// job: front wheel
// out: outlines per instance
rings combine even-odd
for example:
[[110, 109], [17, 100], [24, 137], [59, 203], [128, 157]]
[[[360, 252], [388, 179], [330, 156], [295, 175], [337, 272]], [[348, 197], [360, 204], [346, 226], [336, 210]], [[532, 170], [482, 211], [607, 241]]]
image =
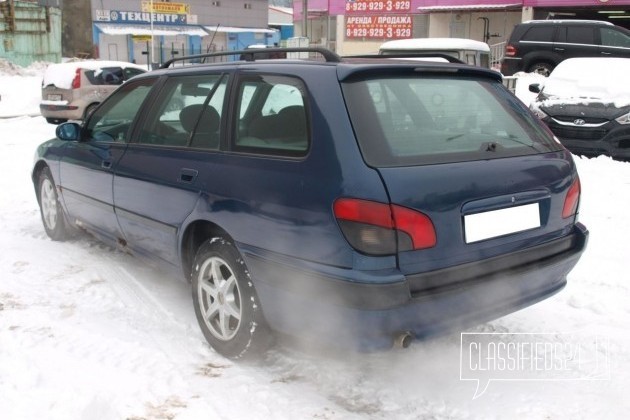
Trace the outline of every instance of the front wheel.
[[46, 167], [39, 173], [38, 194], [41, 216], [46, 233], [52, 239], [58, 241], [65, 240], [69, 235], [69, 229], [67, 225], [63, 210], [58, 198], [56, 187], [49, 168]]
[[237, 249], [225, 239], [217, 237], [204, 242], [197, 253], [193, 266], [192, 279], [192, 290], [195, 313], [201, 329], [208, 343], [219, 353], [233, 359], [257, 356], [271, 344], [271, 335], [264, 319], [258, 297], [244, 262]]

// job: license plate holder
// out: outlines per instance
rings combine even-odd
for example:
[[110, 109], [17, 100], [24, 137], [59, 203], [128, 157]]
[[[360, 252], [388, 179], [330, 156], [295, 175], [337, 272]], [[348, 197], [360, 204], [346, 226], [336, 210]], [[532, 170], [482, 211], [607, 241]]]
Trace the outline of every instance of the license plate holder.
[[484, 212], [464, 216], [465, 243], [472, 243], [533, 229], [541, 227], [539, 202]]

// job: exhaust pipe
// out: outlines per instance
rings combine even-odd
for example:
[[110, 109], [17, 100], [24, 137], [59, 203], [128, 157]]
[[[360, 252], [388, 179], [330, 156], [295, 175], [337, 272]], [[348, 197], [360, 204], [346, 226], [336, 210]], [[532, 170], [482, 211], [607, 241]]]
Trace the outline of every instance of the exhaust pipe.
[[403, 332], [394, 338], [394, 345], [395, 347], [404, 349], [409, 347], [413, 338], [412, 334], [409, 332]]

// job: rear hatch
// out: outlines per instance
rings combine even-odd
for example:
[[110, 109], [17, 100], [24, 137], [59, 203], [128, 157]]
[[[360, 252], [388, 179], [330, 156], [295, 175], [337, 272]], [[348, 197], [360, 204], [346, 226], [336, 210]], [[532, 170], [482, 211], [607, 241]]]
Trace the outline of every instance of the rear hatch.
[[428, 217], [435, 232], [435, 243], [420, 249], [399, 250], [398, 258], [400, 270], [406, 274], [422, 273], [513, 252], [567, 235], [574, 223], [575, 216], [563, 217], [567, 193], [578, 178], [570, 155], [516, 97], [503, 88], [499, 80], [479, 74], [457, 75], [452, 68], [447, 72], [425, 71], [418, 69], [408, 72], [385, 72], [365, 78], [358, 76], [347, 78], [343, 83], [348, 108], [365, 162], [379, 171], [390, 198], [391, 204], [413, 210]]

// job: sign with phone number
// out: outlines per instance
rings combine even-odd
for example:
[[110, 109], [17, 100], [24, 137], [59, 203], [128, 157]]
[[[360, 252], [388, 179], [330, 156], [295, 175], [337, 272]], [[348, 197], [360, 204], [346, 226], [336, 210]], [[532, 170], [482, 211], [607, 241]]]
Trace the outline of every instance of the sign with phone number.
[[346, 18], [346, 38], [370, 38], [391, 39], [412, 38], [413, 21], [411, 15], [400, 15], [398, 16], [390, 15], [388, 16], [350, 16]]
[[349, 14], [355, 13], [376, 12], [407, 12], [411, 10], [411, 0], [346, 0], [345, 10]]

